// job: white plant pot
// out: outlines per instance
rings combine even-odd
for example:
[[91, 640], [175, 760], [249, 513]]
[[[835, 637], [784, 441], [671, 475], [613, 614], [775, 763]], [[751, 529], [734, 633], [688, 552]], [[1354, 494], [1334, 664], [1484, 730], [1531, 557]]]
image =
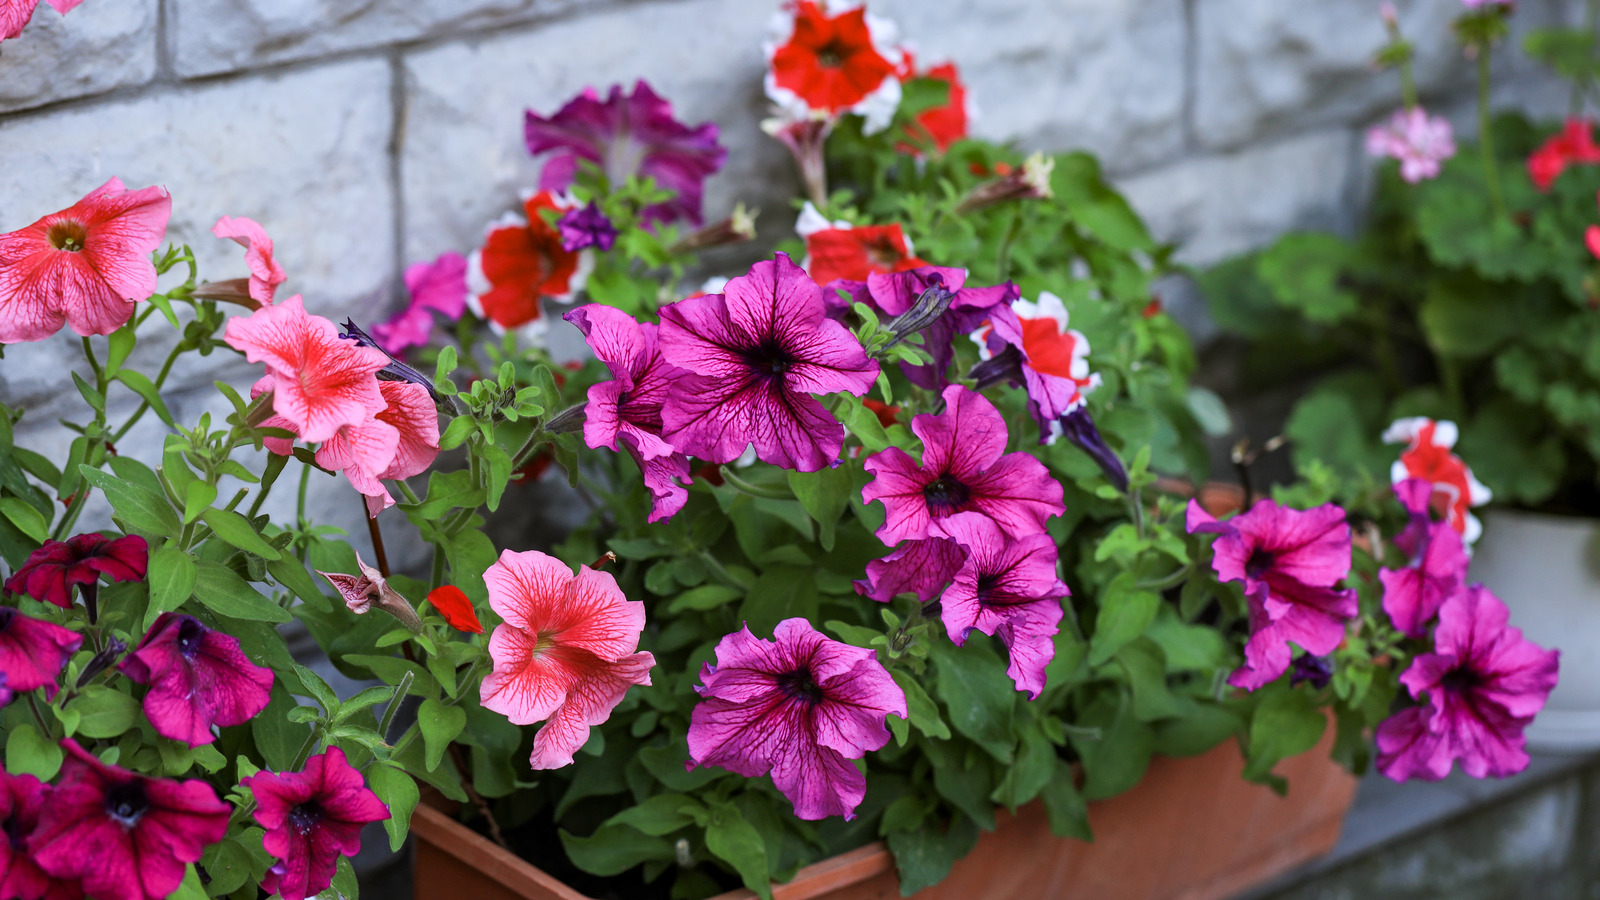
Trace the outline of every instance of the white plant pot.
[[1484, 532], [1476, 547], [1468, 581], [1482, 582], [1509, 606], [1511, 623], [1538, 645], [1561, 649], [1559, 681], [1546, 706], [1526, 732], [1530, 750], [1571, 751], [1600, 748], [1600, 519], [1555, 516], [1493, 509], [1484, 515]]

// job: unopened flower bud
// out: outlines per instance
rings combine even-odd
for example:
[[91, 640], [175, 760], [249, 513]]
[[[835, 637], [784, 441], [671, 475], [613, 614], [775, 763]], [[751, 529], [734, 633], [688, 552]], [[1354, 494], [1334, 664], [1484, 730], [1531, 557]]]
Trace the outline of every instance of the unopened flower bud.
[[941, 276], [933, 272], [928, 278], [934, 282], [923, 292], [907, 311], [886, 324], [885, 328], [891, 335], [890, 345], [900, 342], [910, 335], [918, 333], [939, 319], [949, 308], [955, 294], [944, 286]]
[[748, 242], [756, 236], [755, 222], [759, 211], [747, 209], [742, 202], [737, 204], [729, 217], [693, 232], [675, 243], [669, 250], [674, 254], [707, 248]]
[[117, 662], [129, 647], [125, 642], [113, 637], [104, 649], [94, 655], [79, 675], [75, 683], [76, 688], [81, 688], [85, 686], [95, 677], [103, 671]]
[[1127, 492], [1129, 479], [1122, 461], [1107, 445], [1085, 407], [1081, 404], [1052, 423], [1052, 430], [1062, 435], [1093, 458], [1113, 485], [1120, 491]]
[[249, 278], [240, 278], [221, 281], [203, 283], [192, 290], [190, 296], [195, 298], [235, 304], [251, 310], [258, 310], [263, 305], [249, 294]]
[[966, 213], [1013, 199], [1047, 199], [1054, 196], [1050, 182], [1055, 160], [1038, 151], [1025, 160], [1022, 166], [1007, 174], [978, 186], [958, 206], [958, 212]]
[[347, 318], [341, 329], [340, 337], [355, 342], [358, 346], [378, 349], [388, 357], [389, 363], [376, 373], [376, 377], [380, 380], [414, 383], [425, 388], [436, 405], [444, 403], [444, 399], [435, 389], [431, 378], [394, 357], [366, 332], [354, 324], [352, 319]]
[[344, 600], [348, 609], [359, 616], [375, 608], [392, 615], [413, 632], [421, 632], [421, 620], [409, 602], [389, 585], [381, 572], [365, 564], [357, 553], [357, 563], [362, 575], [339, 574], [316, 571], [332, 584]]
[[586, 404], [581, 403], [560, 412], [545, 423], [544, 430], [550, 433], [571, 433], [581, 430], [586, 420]]

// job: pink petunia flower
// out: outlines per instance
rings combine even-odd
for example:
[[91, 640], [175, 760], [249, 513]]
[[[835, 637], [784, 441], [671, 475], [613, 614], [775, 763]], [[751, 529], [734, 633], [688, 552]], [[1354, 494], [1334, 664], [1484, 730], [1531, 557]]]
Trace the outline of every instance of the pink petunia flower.
[[377, 344], [390, 354], [400, 354], [410, 347], [426, 345], [430, 339], [435, 320], [431, 314], [437, 312], [449, 321], [458, 320], [466, 309], [468, 292], [467, 281], [467, 258], [458, 253], [446, 252], [431, 262], [415, 263], [405, 270], [404, 279], [410, 298], [409, 305], [372, 329]]
[[263, 228], [253, 220], [245, 217], [232, 218], [223, 215], [212, 228], [212, 232], [217, 238], [231, 239], [246, 248], [245, 260], [250, 271], [248, 292], [251, 297], [263, 305], [269, 305], [273, 303], [276, 288], [286, 280], [286, 273], [274, 256], [274, 244]]
[[1213, 567], [1221, 581], [1241, 581], [1250, 606], [1251, 634], [1245, 650], [1246, 664], [1231, 675], [1228, 683], [1250, 691], [1272, 682], [1288, 670], [1291, 660], [1291, 642], [1309, 653], [1320, 656], [1333, 652], [1344, 638], [1346, 622], [1359, 612], [1355, 590], [1333, 590], [1333, 586], [1348, 575], [1351, 564], [1351, 535], [1345, 511], [1331, 503], [1306, 511], [1293, 510], [1268, 499], [1257, 502], [1252, 509], [1227, 521], [1218, 521], [1191, 499], [1187, 514], [1188, 532], [1219, 534], [1213, 545]]
[[100, 761], [69, 738], [60, 743], [67, 753], [58, 782], [27, 845], [37, 865], [52, 877], [81, 880], [85, 892], [98, 900], [161, 900], [176, 890], [184, 877], [186, 864], [199, 861], [206, 847], [223, 839], [232, 807], [218, 799], [213, 789], [201, 779], [183, 781], [149, 778]]
[[81, 646], [83, 639], [81, 634], [43, 620], [32, 618], [10, 607], [0, 607], [0, 674], [5, 675], [5, 689], [12, 692], [24, 692], [44, 687], [48, 698], [53, 698], [58, 690], [57, 680], [66, 662]]
[[344, 427], [320, 446], [315, 457], [318, 465], [328, 470], [343, 471], [352, 484], [365, 498], [369, 516], [374, 517], [395, 502], [381, 481], [407, 478], [427, 471], [439, 453], [438, 412], [427, 390], [415, 383], [379, 381], [378, 385], [386, 405], [375, 417], [358, 425]]
[[1436, 421], [1423, 417], [1398, 419], [1383, 432], [1384, 443], [1403, 443], [1407, 445], [1391, 468], [1391, 480], [1396, 485], [1414, 477], [1432, 484], [1434, 495], [1432, 501], [1450, 524], [1462, 537], [1468, 551], [1482, 533], [1482, 525], [1469, 509], [1489, 503], [1493, 493], [1475, 478], [1466, 463], [1451, 451], [1458, 437], [1457, 425], [1449, 421]]
[[775, 785], [792, 803], [796, 817], [812, 821], [839, 814], [849, 821], [865, 795], [865, 778], [851, 762], [888, 743], [887, 715], [907, 718], [906, 696], [872, 651], [825, 638], [803, 618], [789, 618], [777, 624], [772, 642], [756, 638], [746, 627], [721, 639], [716, 648], [716, 662], [703, 664], [696, 690], [702, 699], [693, 709], [688, 733], [689, 771], [699, 766], [716, 766], [750, 778], [770, 773]]
[[158, 734], [193, 747], [212, 743], [217, 739], [211, 727], [242, 725], [266, 708], [273, 681], [272, 670], [253, 664], [240, 648], [238, 639], [206, 627], [193, 617], [172, 612], [162, 612], [134, 651], [117, 668], [132, 681], [150, 686], [143, 703], [145, 714]]
[[0, 769], [0, 832], [8, 839], [0, 840], [0, 897], [30, 900], [81, 900], [84, 892], [76, 880], [53, 878], [37, 866], [26, 847], [26, 841], [36, 828], [41, 813], [48, 800], [52, 789], [32, 775], [7, 773]]
[[645, 617], [643, 602], [627, 600], [611, 575], [582, 565], [575, 576], [562, 562], [537, 551], [515, 552], [506, 550], [484, 575], [492, 609], [505, 620], [492, 633], [488, 647], [494, 669], [481, 683], [481, 705], [506, 716], [514, 724], [546, 723], [535, 736], [529, 764], [535, 769], [558, 768], [573, 763], [573, 755], [588, 740], [590, 727], [604, 722], [632, 685], [650, 685], [649, 671], [656, 661], [650, 652], [636, 652]]
[[687, 457], [663, 439], [662, 408], [673, 380], [688, 373], [662, 358], [656, 324], [638, 322], [620, 310], [599, 304], [590, 304], [568, 312], [564, 318], [579, 328], [596, 357], [606, 364], [613, 378], [588, 388], [583, 435], [587, 446], [628, 452], [639, 467], [653, 499], [648, 522], [666, 521], [687, 503], [686, 485], [692, 483]]
[[723, 293], [682, 300], [661, 309], [660, 346], [665, 360], [691, 373], [675, 379], [663, 407], [664, 439], [680, 452], [715, 463], [731, 462], [753, 444], [759, 460], [809, 473], [837, 462], [846, 430], [811, 394], [847, 392], [860, 397], [872, 388], [879, 368], [844, 325], [827, 317], [823, 290], [782, 252], [774, 260], [755, 263], [748, 274], [730, 280]]
[[1558, 677], [1559, 651], [1543, 649], [1522, 637], [1520, 630], [1508, 625], [1509, 613], [1504, 604], [1481, 585], [1472, 585], [1448, 600], [1441, 609], [1434, 636], [1435, 652], [1417, 655], [1400, 680], [1414, 698], [1426, 702], [1396, 714], [1379, 725], [1376, 734], [1378, 769], [1397, 782], [1413, 777], [1431, 780], [1444, 779], [1457, 759], [1471, 777], [1504, 777], [1523, 770], [1529, 763], [1523, 731], [1543, 706]]
[[132, 535], [109, 539], [98, 533], [91, 532], [74, 536], [65, 542], [49, 540], [31, 554], [25, 562], [4, 584], [4, 590], [65, 608], [72, 607], [72, 586], [78, 586], [87, 603], [91, 602], [93, 593], [102, 574], [113, 582], [138, 581], [145, 578], [148, 564], [148, 545], [143, 537]]
[[973, 629], [997, 637], [1007, 646], [1011, 658], [1007, 671], [1018, 689], [1036, 700], [1045, 685], [1045, 670], [1055, 654], [1054, 638], [1063, 615], [1061, 598], [1069, 596], [1070, 591], [1057, 575], [1058, 552], [1053, 538], [1045, 532], [1010, 538], [989, 518], [973, 511], [944, 518], [940, 528], [965, 550], [965, 560], [941, 598], [941, 619], [954, 644], [961, 647]]
[[991, 327], [974, 336], [984, 361], [975, 366], [972, 375], [980, 388], [1006, 380], [1026, 390], [1029, 409], [1040, 426], [1040, 444], [1053, 444], [1064, 432], [1060, 419], [1085, 405], [1085, 395], [1100, 385], [1100, 375], [1090, 371], [1087, 359], [1091, 347], [1083, 334], [1068, 327], [1068, 313], [1061, 299], [1048, 291], [1040, 293], [1038, 303], [1020, 300], [1008, 307], [996, 307], [990, 319]]
[[360, 426], [388, 407], [374, 373], [388, 365], [389, 359], [379, 348], [358, 346], [354, 341], [342, 339], [336, 326], [327, 319], [307, 313], [298, 294], [281, 303], [259, 309], [249, 316], [229, 319], [223, 339], [251, 362], [265, 363], [269, 374], [273, 375], [274, 410], [289, 422], [298, 437], [313, 444], [329, 440], [344, 426]]
[[941, 521], [963, 511], [977, 511], [994, 520], [1004, 533], [1015, 538], [1044, 531], [1048, 518], [1064, 514], [1063, 489], [1039, 460], [1023, 452], [1006, 453], [1007, 431], [1003, 417], [986, 398], [960, 385], [951, 385], [942, 393], [947, 408], [939, 415], [924, 414], [913, 417], [911, 429], [924, 443], [921, 465], [899, 447], [890, 447], [864, 460], [863, 467], [875, 477], [862, 488], [863, 502], [883, 501], [886, 517], [876, 534], [886, 545], [944, 535]]
[[1431, 484], [1421, 479], [1408, 479], [1395, 486], [1395, 492], [1411, 515], [1411, 522], [1394, 541], [1409, 558], [1405, 569], [1380, 569], [1379, 577], [1384, 589], [1382, 606], [1397, 629], [1413, 637], [1422, 637], [1445, 601], [1461, 590], [1464, 584], [1469, 560], [1460, 537], [1447, 522], [1432, 522], [1430, 515]]
[[266, 832], [261, 841], [265, 850], [281, 862], [270, 868], [260, 887], [287, 900], [306, 900], [330, 887], [339, 856], [353, 856], [360, 851], [360, 831], [365, 824], [389, 819], [390, 811], [367, 786], [360, 772], [350, 765], [339, 746], [332, 746], [308, 759], [300, 772], [292, 773], [261, 772], [241, 780], [257, 801], [253, 818]]
[[702, 222], [702, 197], [704, 181], [721, 168], [728, 152], [718, 141], [718, 125], [709, 122], [690, 127], [676, 120], [670, 103], [656, 94], [647, 82], [639, 79], [626, 97], [620, 85], [613, 85], [603, 101], [593, 88], [587, 88], [550, 117], [542, 117], [531, 111], [526, 112], [525, 139], [530, 154], [554, 153], [541, 170], [540, 190], [561, 191], [573, 183], [581, 160], [597, 164], [614, 190], [634, 176], [652, 177], [658, 187], [674, 192], [673, 198], [645, 209], [641, 216], [646, 223], [684, 220], [696, 226]]
[[114, 177], [69, 208], [43, 217], [24, 229], [0, 235], [0, 343], [35, 341], [49, 337], [65, 324], [81, 336], [110, 334], [129, 320], [137, 303], [146, 300], [156, 291], [157, 275], [149, 255], [160, 246], [170, 216], [171, 200], [165, 188], [152, 187], [130, 192]]
[[1366, 145], [1368, 154], [1375, 157], [1393, 157], [1399, 161], [1401, 177], [1410, 184], [1437, 177], [1443, 162], [1456, 154], [1456, 147], [1448, 119], [1429, 116], [1421, 106], [1396, 111], [1387, 122], [1373, 127], [1367, 132]]
[[[18, 36], [29, 21], [37, 7], [39, 0], [0, 0], [0, 42]], [[64, 15], [82, 2], [82, 0], [46, 0], [59, 14]]]
[[964, 555], [960, 547], [955, 541], [942, 537], [929, 537], [924, 539], [901, 541], [888, 556], [867, 562], [864, 579], [854, 582], [855, 591], [878, 602], [888, 602], [902, 593], [914, 593], [922, 603], [939, 595], [962, 566]]
[[950, 383], [946, 375], [954, 354], [953, 342], [956, 335], [969, 333], [1003, 308], [1009, 307], [1019, 299], [1018, 287], [1012, 282], [982, 288], [965, 286], [966, 269], [924, 266], [897, 273], [873, 273], [863, 282], [840, 280], [828, 286], [844, 290], [853, 302], [862, 302], [887, 319], [923, 311], [922, 307], [935, 298], [942, 302], [943, 311], [926, 324], [916, 323], [932, 362], [924, 366], [901, 362], [902, 371], [912, 383], [929, 390], [941, 391]]

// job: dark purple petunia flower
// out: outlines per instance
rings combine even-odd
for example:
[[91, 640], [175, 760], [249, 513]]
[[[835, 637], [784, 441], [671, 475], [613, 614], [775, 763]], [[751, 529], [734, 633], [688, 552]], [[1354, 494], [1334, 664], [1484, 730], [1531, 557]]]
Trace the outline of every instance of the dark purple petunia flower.
[[965, 560], [941, 599], [941, 615], [946, 631], [957, 646], [962, 646], [972, 630], [999, 637], [1011, 653], [1008, 673], [1018, 689], [1036, 700], [1045, 685], [1045, 670], [1055, 654], [1054, 638], [1064, 613], [1060, 600], [1071, 593], [1057, 575], [1058, 554], [1053, 537], [1043, 532], [1016, 538], [1007, 537], [990, 518], [973, 511], [950, 516], [941, 523], [942, 530], [965, 550]]
[[1321, 656], [1303, 653], [1293, 661], [1290, 673], [1292, 686], [1308, 682], [1315, 690], [1321, 690], [1331, 682], [1334, 671], [1334, 664], [1331, 656]]
[[1291, 642], [1314, 656], [1332, 653], [1344, 638], [1346, 623], [1359, 612], [1355, 590], [1336, 590], [1332, 587], [1349, 573], [1351, 562], [1351, 536], [1344, 509], [1330, 503], [1305, 512], [1262, 499], [1249, 511], [1223, 522], [1216, 520], [1191, 499], [1187, 513], [1188, 532], [1220, 534], [1213, 545], [1213, 567], [1221, 581], [1242, 581], [1249, 605], [1251, 634], [1245, 649], [1246, 664], [1230, 676], [1229, 684], [1252, 691], [1280, 677], [1291, 666]]
[[591, 247], [597, 247], [602, 251], [609, 251], [614, 246], [618, 233], [611, 221], [600, 210], [592, 199], [586, 206], [567, 211], [557, 222], [557, 228], [561, 236], [563, 247], [567, 252], [574, 252]]
[[662, 408], [673, 380], [687, 373], [665, 360], [660, 353], [657, 325], [641, 323], [617, 309], [599, 304], [590, 304], [569, 312], [563, 317], [581, 330], [594, 355], [608, 366], [613, 380], [589, 387], [584, 422], [585, 443], [591, 448], [605, 447], [632, 455], [653, 498], [650, 523], [668, 519], [683, 507], [687, 500], [686, 485], [692, 483], [687, 457], [662, 439]]
[[665, 440], [682, 453], [718, 464], [736, 460], [752, 443], [760, 460], [805, 472], [837, 464], [846, 429], [811, 394], [847, 392], [860, 397], [872, 388], [878, 375], [878, 363], [868, 358], [859, 342], [842, 324], [827, 317], [822, 289], [783, 253], [773, 260], [756, 263], [746, 275], [730, 280], [722, 293], [684, 299], [661, 309], [660, 346], [665, 360], [691, 373], [674, 380], [662, 411]]
[[915, 415], [911, 427], [924, 446], [921, 465], [899, 447], [890, 447], [864, 460], [863, 467], [875, 477], [862, 488], [863, 502], [883, 500], [886, 516], [876, 535], [887, 545], [943, 535], [941, 521], [962, 511], [977, 511], [994, 520], [1005, 534], [1015, 538], [1044, 531], [1047, 519], [1064, 513], [1063, 489], [1038, 459], [1021, 452], [1005, 453], [1008, 436], [1004, 419], [986, 398], [960, 385], [951, 385], [942, 393], [947, 407], [940, 415]]
[[605, 101], [589, 87], [550, 117], [542, 117], [530, 110], [525, 117], [525, 139], [530, 154], [555, 152], [542, 168], [540, 190], [560, 191], [572, 184], [581, 159], [598, 164], [613, 188], [635, 175], [653, 178], [657, 186], [675, 193], [674, 198], [643, 210], [645, 222], [687, 221], [696, 226], [702, 223], [703, 182], [722, 167], [728, 151], [718, 142], [718, 126], [707, 122], [691, 128], [674, 119], [671, 104], [660, 97], [641, 79], [626, 97], [620, 84], [611, 87]]
[[81, 688], [87, 685], [104, 670], [117, 663], [128, 649], [127, 643], [116, 637], [112, 637], [107, 640], [106, 646], [94, 655], [79, 673], [74, 686]]
[[60, 742], [67, 753], [60, 778], [26, 847], [39, 867], [55, 878], [80, 880], [85, 891], [97, 900], [159, 900], [172, 894], [182, 882], [187, 864], [199, 861], [206, 847], [223, 839], [232, 807], [218, 799], [213, 789], [202, 780], [179, 781], [149, 778], [100, 761], [69, 738]]
[[84, 891], [75, 880], [53, 878], [37, 866], [27, 849], [26, 842], [37, 826], [40, 815], [52, 789], [31, 775], [7, 773], [0, 769], [0, 897], [30, 900], [81, 900]]
[[81, 634], [45, 621], [27, 616], [10, 607], [0, 607], [0, 673], [6, 676], [5, 688], [12, 692], [24, 692], [44, 687], [48, 697], [53, 698], [58, 689], [56, 682], [66, 662], [81, 646], [83, 639]]
[[1464, 588], [1469, 560], [1461, 535], [1446, 521], [1433, 522], [1428, 511], [1434, 485], [1421, 479], [1406, 479], [1393, 488], [1411, 515], [1411, 520], [1394, 542], [1409, 558], [1406, 568], [1380, 570], [1379, 577], [1384, 589], [1382, 606], [1397, 629], [1412, 637], [1423, 637], [1444, 602]]
[[272, 670], [254, 665], [240, 649], [238, 639], [208, 628], [191, 616], [168, 612], [160, 615], [132, 654], [118, 668], [134, 682], [151, 686], [144, 700], [145, 714], [159, 735], [194, 746], [212, 743], [216, 738], [211, 729], [213, 725], [228, 726], [243, 724], [267, 707], [273, 679]]
[[872, 651], [825, 638], [800, 617], [779, 622], [772, 642], [755, 638], [746, 627], [721, 639], [716, 648], [716, 664], [705, 663], [696, 691], [703, 699], [694, 708], [688, 733], [689, 769], [714, 765], [750, 778], [770, 773], [776, 787], [793, 803], [795, 816], [811, 821], [839, 814], [849, 821], [865, 795], [865, 778], [850, 761], [883, 747], [891, 737], [885, 724], [888, 714], [907, 718], [906, 696]]
[[280, 861], [272, 867], [260, 887], [287, 900], [303, 900], [329, 888], [339, 856], [353, 856], [360, 851], [360, 832], [364, 824], [389, 819], [390, 813], [337, 746], [331, 746], [323, 752], [310, 757], [299, 773], [260, 773], [242, 780], [256, 798], [255, 820], [267, 831], [261, 842], [266, 850]]
[[1440, 610], [1434, 652], [1417, 655], [1400, 680], [1414, 698], [1425, 702], [1395, 714], [1380, 724], [1376, 732], [1377, 768], [1396, 782], [1413, 777], [1436, 781], [1448, 775], [1456, 759], [1473, 778], [1511, 776], [1529, 764], [1523, 731], [1543, 707], [1558, 678], [1559, 650], [1546, 650], [1523, 638], [1519, 629], [1509, 626], [1506, 605], [1481, 585], [1472, 585], [1447, 600]]
[[1067, 437], [1069, 441], [1083, 450], [1097, 463], [1112, 485], [1126, 493], [1129, 483], [1127, 471], [1119, 457], [1109, 448], [1085, 406], [1079, 405], [1057, 419], [1056, 424], [1060, 433]]
[[113, 582], [142, 580], [146, 574], [149, 549], [144, 538], [131, 535], [110, 540], [97, 532], [76, 535], [65, 542], [51, 540], [32, 553], [24, 564], [4, 584], [5, 590], [65, 608], [71, 607], [71, 586], [78, 585], [91, 614], [91, 622], [95, 617], [95, 589], [102, 574]]
[[943, 311], [926, 324], [918, 323], [926, 348], [934, 360], [928, 365], [900, 364], [910, 382], [929, 390], [941, 391], [950, 383], [946, 375], [954, 354], [953, 343], [956, 336], [968, 334], [979, 327], [997, 311], [1016, 302], [1021, 294], [1012, 281], [989, 287], [965, 287], [965, 269], [924, 266], [906, 271], [869, 275], [866, 282], [839, 280], [827, 285], [830, 303], [836, 295], [834, 288], [846, 291], [852, 302], [864, 303], [885, 317], [903, 317], [914, 311], [922, 301], [941, 292], [949, 296]]

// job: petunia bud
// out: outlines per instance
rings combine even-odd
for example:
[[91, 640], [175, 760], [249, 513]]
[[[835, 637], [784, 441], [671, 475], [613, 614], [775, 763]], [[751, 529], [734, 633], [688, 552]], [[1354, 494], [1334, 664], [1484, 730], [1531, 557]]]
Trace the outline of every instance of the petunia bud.
[[378, 570], [366, 565], [357, 553], [357, 563], [362, 575], [354, 575], [316, 571], [334, 586], [344, 600], [350, 611], [358, 615], [363, 615], [373, 608], [377, 608], [395, 617], [411, 631], [420, 633], [422, 626], [421, 621], [411, 604], [388, 584], [385, 578]]
[[1320, 690], [1326, 687], [1332, 679], [1334, 667], [1330, 656], [1321, 656], [1305, 653], [1294, 660], [1291, 670], [1291, 686], [1297, 685], [1303, 682], [1308, 683], [1315, 689]]
[[827, 203], [826, 169], [823, 151], [826, 140], [837, 121], [833, 116], [792, 121], [781, 118], [770, 118], [761, 123], [761, 129], [784, 144], [790, 151], [796, 162], [812, 202], [820, 206]]
[[379, 380], [414, 383], [425, 388], [436, 404], [442, 404], [446, 401], [436, 390], [431, 379], [412, 367], [396, 359], [380, 346], [373, 338], [347, 318], [339, 337], [354, 341], [358, 346], [374, 348], [388, 356], [389, 362], [375, 374]]
[[127, 651], [128, 646], [125, 642], [113, 637], [105, 648], [95, 655], [85, 667], [76, 680], [75, 687], [80, 688], [85, 686], [101, 672], [118, 661], [122, 654]]
[[1129, 482], [1127, 472], [1119, 457], [1106, 444], [1085, 407], [1079, 406], [1057, 420], [1061, 433], [1091, 456], [1117, 489], [1126, 492]]
[[932, 283], [921, 293], [913, 305], [902, 314], [884, 325], [891, 336], [890, 345], [898, 343], [913, 334], [919, 333], [939, 319], [950, 307], [955, 294], [946, 287], [941, 276], [935, 272], [927, 276]]
[[967, 213], [1013, 199], [1046, 199], [1054, 197], [1050, 182], [1055, 160], [1037, 151], [1027, 158], [1019, 168], [1001, 177], [980, 185], [972, 190], [960, 203], [958, 212]]
[[676, 254], [712, 247], [742, 243], [752, 240], [756, 235], [755, 223], [759, 210], [748, 210], [742, 202], [737, 204], [731, 215], [727, 218], [692, 232], [674, 244], [669, 252]]
[[190, 295], [192, 298], [232, 303], [251, 310], [258, 310], [263, 304], [249, 293], [250, 282], [247, 277], [222, 281], [203, 283], [194, 289]]

